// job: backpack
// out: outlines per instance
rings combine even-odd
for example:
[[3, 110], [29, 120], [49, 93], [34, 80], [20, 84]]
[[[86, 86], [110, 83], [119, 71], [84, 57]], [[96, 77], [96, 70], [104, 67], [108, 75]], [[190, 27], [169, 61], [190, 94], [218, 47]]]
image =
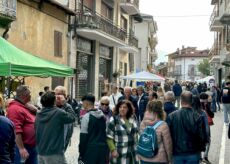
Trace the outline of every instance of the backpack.
[[140, 137], [138, 141], [137, 148], [137, 154], [138, 154], [146, 158], [151, 158], [155, 156], [158, 152], [158, 144], [157, 140], [156, 129], [165, 121], [158, 121], [155, 125], [151, 126], [147, 126], [144, 130]]

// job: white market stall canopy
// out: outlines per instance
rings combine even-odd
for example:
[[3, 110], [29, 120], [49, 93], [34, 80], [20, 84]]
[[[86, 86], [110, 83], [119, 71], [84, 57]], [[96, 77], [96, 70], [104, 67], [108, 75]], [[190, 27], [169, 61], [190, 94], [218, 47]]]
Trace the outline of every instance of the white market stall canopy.
[[206, 82], [208, 84], [215, 83], [215, 79], [214, 76], [207, 76], [207, 77], [200, 79], [195, 82], [199, 83], [203, 83]]
[[162, 77], [152, 73], [144, 71], [136, 73], [135, 73], [125, 76], [121, 76], [120, 79], [127, 80], [147, 81], [154, 81], [163, 82], [165, 79]]

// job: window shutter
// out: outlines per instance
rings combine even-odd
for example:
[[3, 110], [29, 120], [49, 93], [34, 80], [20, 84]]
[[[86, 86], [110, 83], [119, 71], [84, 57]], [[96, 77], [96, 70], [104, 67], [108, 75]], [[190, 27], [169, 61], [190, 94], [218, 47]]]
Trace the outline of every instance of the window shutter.
[[62, 34], [63, 33], [59, 32], [59, 37], [58, 41], [59, 45], [58, 44], [59, 48], [58, 46], [59, 50], [58, 55], [61, 56], [62, 56]]
[[54, 31], [54, 56], [58, 57], [62, 57], [62, 33], [57, 31]]

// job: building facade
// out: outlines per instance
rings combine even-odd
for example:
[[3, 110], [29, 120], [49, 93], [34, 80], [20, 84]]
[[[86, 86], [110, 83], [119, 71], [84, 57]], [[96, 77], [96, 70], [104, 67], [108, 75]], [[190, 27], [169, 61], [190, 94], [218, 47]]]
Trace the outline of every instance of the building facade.
[[116, 1], [112, 0], [56, 0], [41, 1], [33, 0], [14, 0], [10, 1], [4, 0], [0, 0], [0, 21], [1, 27], [0, 29], [1, 35], [8, 39], [8, 41], [23, 50], [48, 60], [67, 65], [75, 69], [75, 74], [73, 78], [45, 78], [25, 77], [25, 84], [30, 85], [33, 92], [33, 97], [37, 97], [38, 92], [42, 90], [44, 86], [49, 86], [53, 88], [57, 85], [65, 85], [68, 89], [68, 93], [79, 99], [88, 92], [95, 94], [97, 99], [101, 96], [101, 92], [109, 91], [111, 83], [117, 83], [119, 75], [126, 75], [134, 71], [134, 54], [138, 52], [138, 40], [134, 34], [134, 21], [142, 21], [141, 17], [139, 13], [139, 0], [120, 0]]
[[201, 78], [202, 78], [202, 74], [198, 71], [198, 64], [204, 60], [202, 59], [208, 58], [209, 50], [197, 50], [196, 47], [189, 47], [185, 48], [183, 45], [181, 50], [178, 47], [177, 51], [172, 53], [168, 55], [168, 76], [169, 78], [173, 78], [178, 80], [187, 81], [195, 81]]
[[111, 84], [118, 82], [118, 75], [128, 75], [134, 68], [134, 53], [138, 52], [137, 45], [138, 47], [138, 41], [134, 34], [133, 22], [140, 19], [139, 12], [139, 1], [137, 0], [132, 1], [128, 0], [120, 0], [116, 1], [106, 0], [86, 0], [82, 1], [78, 1], [78, 8], [76, 17], [77, 23], [77, 51], [76, 72], [75, 95], [78, 99], [88, 92], [94, 93], [97, 98], [100, 98], [102, 92], [109, 91]]
[[212, 69], [211, 72], [215, 77], [215, 80], [216, 78], [218, 84], [222, 84], [222, 83], [230, 74], [230, 68], [229, 70], [230, 64], [230, 27], [229, 29], [230, 21], [230, 1], [228, 0], [222, 1], [224, 0], [212, 0], [210, 4], [214, 6], [213, 11], [210, 18], [210, 31], [214, 31], [214, 42], [209, 54], [210, 61], [210, 65]]
[[[68, 44], [70, 39], [69, 36], [69, 23], [70, 25], [69, 16], [77, 14], [69, 6], [75, 0], [51, 0], [47, 1], [25, 0], [9, 0], [11, 1], [4, 0], [0, 0], [0, 13], [1, 35], [11, 43], [17, 47], [25, 51], [42, 58], [62, 64], [69, 65], [69, 53]], [[38, 96], [38, 92], [43, 90], [43, 86], [50, 86], [51, 89], [58, 85], [64, 85], [68, 87], [69, 78], [64, 77], [60, 78], [44, 77], [45, 78], [37, 77], [25, 77], [24, 82], [29, 85], [32, 91], [32, 96], [34, 99]]]
[[162, 62], [160, 63], [156, 66], [157, 74], [163, 77], [167, 78], [168, 72], [168, 63], [166, 62]]
[[156, 32], [157, 34], [157, 30], [158, 30], [156, 21], [154, 21], [153, 16], [145, 14], [141, 14], [143, 20], [140, 24], [139, 22], [135, 23], [134, 28], [135, 26], [135, 34], [137, 37], [139, 42], [138, 43], [139, 52], [135, 57], [135, 61], [136, 71], [140, 71], [147, 70], [147, 66], [149, 65], [153, 67], [154, 67], [154, 63], [157, 58], [157, 55], [156, 46], [158, 42]]

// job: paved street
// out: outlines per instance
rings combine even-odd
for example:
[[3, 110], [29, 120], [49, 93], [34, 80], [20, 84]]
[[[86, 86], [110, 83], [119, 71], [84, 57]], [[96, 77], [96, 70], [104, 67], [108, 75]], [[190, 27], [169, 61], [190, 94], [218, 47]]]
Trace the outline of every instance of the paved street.
[[[215, 125], [211, 127], [212, 142], [211, 145], [209, 155], [209, 159], [212, 163], [213, 164], [230, 164], [230, 140], [228, 140], [227, 136], [227, 132], [228, 128], [223, 123], [223, 112], [217, 112], [215, 115], [214, 121]], [[75, 127], [73, 137], [71, 142], [71, 146], [68, 149], [66, 153], [68, 164], [75, 164], [77, 163], [78, 153], [79, 133], [79, 127]]]
[[80, 130], [79, 125], [78, 126], [74, 128], [74, 132], [71, 140], [71, 144], [69, 148], [68, 146], [66, 153], [65, 153], [67, 160], [68, 164], [77, 164], [78, 154], [78, 150], [79, 138], [79, 134]]

